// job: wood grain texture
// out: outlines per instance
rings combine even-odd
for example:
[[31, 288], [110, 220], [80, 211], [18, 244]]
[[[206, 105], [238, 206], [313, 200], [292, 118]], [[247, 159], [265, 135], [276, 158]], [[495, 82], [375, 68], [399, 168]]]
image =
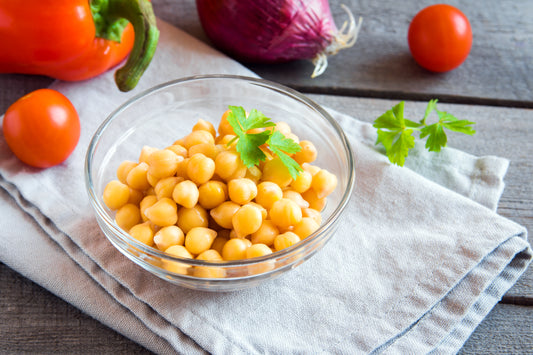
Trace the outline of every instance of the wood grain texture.
[[486, 354], [496, 355], [501, 354], [531, 354], [533, 351], [533, 307], [527, 307], [503, 304], [498, 304], [472, 334], [458, 354], [463, 355]]
[[[342, 51], [330, 58], [328, 70], [320, 77], [311, 80], [312, 64], [306, 60], [276, 65], [246, 65], [263, 77], [306, 92], [395, 99], [427, 100], [436, 97], [443, 101], [476, 104], [533, 107], [533, 26], [531, 18], [533, 11], [533, 0], [514, 1], [510, 0], [479, 2], [474, 0], [464, 1], [455, 0], [446, 2], [461, 9], [470, 20], [474, 36], [471, 53], [462, 66], [450, 72], [438, 74], [429, 72], [417, 65], [410, 55], [406, 38], [410, 21], [419, 10], [436, 2], [429, 0], [416, 0], [399, 3], [393, 0], [382, 1], [360, 0], [331, 0], [330, 6], [337, 25], [341, 25], [347, 18], [340, 4], [345, 4], [357, 16], [363, 16], [363, 26], [357, 42], [354, 47]], [[200, 25], [193, 0], [153, 0], [158, 16], [200, 39], [210, 43]]]
[[19, 354], [23, 353], [46, 354], [150, 354], [150, 352], [139, 345], [121, 335], [67, 303], [31, 281], [25, 278], [9, 268], [4, 264], [0, 262], [0, 354]]

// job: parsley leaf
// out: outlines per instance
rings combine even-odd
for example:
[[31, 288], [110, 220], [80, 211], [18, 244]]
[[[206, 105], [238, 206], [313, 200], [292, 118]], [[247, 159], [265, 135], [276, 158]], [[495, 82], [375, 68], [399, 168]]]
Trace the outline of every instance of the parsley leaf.
[[301, 151], [301, 146], [291, 139], [286, 137], [278, 131], [273, 131], [267, 142], [270, 149], [273, 153], [277, 155], [288, 169], [291, 176], [294, 180], [303, 170], [302, 167], [294, 160], [287, 154], [295, 153]]
[[303, 169], [297, 162], [292, 159], [289, 155], [297, 152], [301, 150], [300, 145], [291, 139], [286, 137], [281, 133], [272, 129], [267, 129], [258, 133], [248, 133], [250, 129], [275, 127], [275, 123], [256, 109], [252, 109], [247, 117], [244, 108], [237, 106], [229, 106], [230, 112], [226, 118], [232, 127], [237, 137], [228, 143], [228, 145], [238, 138], [236, 148], [240, 155], [242, 162], [249, 168], [260, 163], [266, 159], [266, 153], [260, 148], [265, 144], [275, 154], [276, 154], [287, 168], [292, 178], [296, 178]]
[[[375, 120], [373, 125], [377, 130], [377, 137], [376, 144], [381, 143], [385, 148], [387, 156], [392, 163], [401, 166], [403, 166], [410, 149], [414, 147], [415, 143], [414, 131], [420, 131], [420, 139], [427, 138], [425, 146], [429, 151], [439, 152], [441, 148], [446, 146], [448, 140], [444, 129], [466, 134], [472, 135], [476, 132], [471, 126], [476, 123], [466, 120], [460, 120], [448, 113], [437, 109], [437, 98], [429, 101], [422, 119], [418, 122], [412, 121], [404, 117], [404, 100], [396, 105]], [[437, 123], [429, 124], [426, 121], [432, 112], [436, 112], [439, 119]]]

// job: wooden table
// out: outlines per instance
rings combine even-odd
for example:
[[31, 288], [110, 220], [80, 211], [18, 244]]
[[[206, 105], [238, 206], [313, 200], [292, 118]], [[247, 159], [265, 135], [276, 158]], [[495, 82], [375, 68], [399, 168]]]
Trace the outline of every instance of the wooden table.
[[[262, 77], [290, 86], [307, 94], [318, 102], [369, 122], [400, 100], [410, 100], [407, 106], [413, 112], [421, 112], [429, 98], [439, 98], [443, 109], [449, 110], [459, 117], [476, 121], [477, 134], [473, 137], [449, 135], [450, 145], [476, 155], [495, 155], [507, 158], [511, 163], [505, 179], [506, 187], [499, 205], [498, 213], [526, 227], [529, 232], [533, 230], [533, 23], [533, 1], [490, 0], [449, 3], [462, 9], [472, 23], [474, 41], [470, 56], [460, 68], [446, 74], [432, 74], [418, 67], [409, 54], [406, 37], [409, 22], [416, 12], [435, 2], [419, 0], [399, 3], [395, 1], [342, 0], [358, 16], [364, 16], [363, 28], [356, 46], [330, 58], [328, 70], [320, 78], [310, 79], [312, 65], [305, 60], [281, 65], [252, 65], [248, 66]], [[36, 352], [41, 353], [150, 353], [143, 348], [96, 321], [0, 262], [0, 353]], [[533, 353], [533, 271], [530, 267], [475, 331], [462, 349], [460, 354], [475, 354]], [[157, 16], [208, 43], [199, 22], [194, 2], [190, 0], [152, 0]], [[49, 85], [53, 80], [44, 77], [17, 75], [0, 75], [0, 111], [4, 112], [11, 103], [26, 93]], [[333, 0], [331, 6], [336, 21], [339, 25], [346, 18], [338, 0]]]

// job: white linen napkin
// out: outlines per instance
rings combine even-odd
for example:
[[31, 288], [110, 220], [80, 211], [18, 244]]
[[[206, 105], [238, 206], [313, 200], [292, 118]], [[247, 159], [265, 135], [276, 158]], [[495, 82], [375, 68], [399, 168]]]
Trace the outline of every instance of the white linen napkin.
[[494, 213], [503, 188], [503, 179], [509, 162], [497, 157], [475, 157], [449, 147], [436, 157], [417, 149], [408, 161], [410, 169], [393, 166], [374, 146], [374, 129], [368, 124], [329, 108], [344, 129], [355, 152], [357, 183], [336, 235], [316, 256], [287, 274], [252, 289], [229, 293], [208, 293], [181, 288], [152, 276], [117, 252], [98, 228], [85, 192], [83, 173], [84, 156], [92, 134], [109, 113], [134, 94], [165, 81], [195, 74], [222, 73], [255, 76], [249, 70], [172, 26], [160, 21], [161, 39], [154, 59], [137, 88], [131, 93], [121, 93], [115, 88], [112, 72], [82, 83], [55, 82], [51, 87], [64, 93], [78, 109], [82, 125], [82, 136], [74, 153], [66, 162], [54, 168], [39, 170], [26, 167], [11, 155], [4, 140], [0, 139], [0, 186], [6, 191], [1, 193], [0, 260], [112, 328], [155, 352], [235, 354], [274, 353], [452, 353], [457, 351], [484, 317], [525, 270], [533, 257], [525, 228]]

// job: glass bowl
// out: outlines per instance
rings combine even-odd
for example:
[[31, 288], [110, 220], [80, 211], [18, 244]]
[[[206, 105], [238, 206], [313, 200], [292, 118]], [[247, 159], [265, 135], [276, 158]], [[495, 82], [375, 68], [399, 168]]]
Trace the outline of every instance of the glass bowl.
[[[86, 188], [99, 225], [107, 238], [122, 254], [151, 273], [174, 284], [193, 289], [211, 291], [233, 291], [255, 286], [266, 280], [272, 279], [298, 266], [317, 252], [334, 236], [338, 222], [354, 187], [355, 176], [353, 154], [347, 139], [338, 123], [321, 107], [303, 95], [291, 89], [269, 81], [248, 77], [225, 75], [210, 75], [189, 77], [169, 82], [150, 89], [130, 99], [111, 114], [96, 131], [87, 151], [85, 166]], [[229, 105], [242, 106], [248, 110], [254, 108], [271, 118], [273, 122], [286, 121], [299, 138], [313, 141], [319, 154], [314, 164], [333, 172], [338, 177], [338, 185], [334, 192], [328, 196], [326, 206], [322, 212], [322, 224], [318, 230], [308, 237], [290, 247], [263, 257], [234, 261], [213, 262], [176, 257], [140, 242], [119, 227], [114, 219], [114, 213], [103, 202], [103, 192], [107, 183], [116, 178], [116, 169], [123, 160], [137, 160], [143, 145], [163, 148], [189, 133], [199, 118], [209, 121], [217, 127], [223, 112], [227, 110]]]

